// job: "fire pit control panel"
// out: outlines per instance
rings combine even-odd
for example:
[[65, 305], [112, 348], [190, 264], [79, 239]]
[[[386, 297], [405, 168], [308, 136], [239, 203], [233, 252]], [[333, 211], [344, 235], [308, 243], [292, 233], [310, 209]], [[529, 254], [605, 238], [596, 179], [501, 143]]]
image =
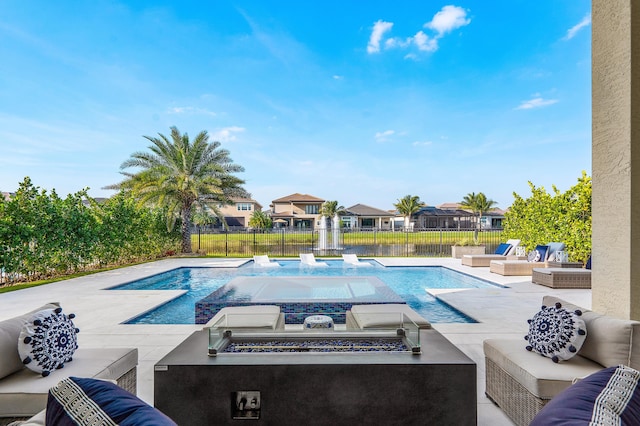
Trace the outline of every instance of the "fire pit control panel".
[[233, 419], [260, 419], [260, 410], [261, 404], [260, 391], [236, 391], [231, 394], [231, 410]]

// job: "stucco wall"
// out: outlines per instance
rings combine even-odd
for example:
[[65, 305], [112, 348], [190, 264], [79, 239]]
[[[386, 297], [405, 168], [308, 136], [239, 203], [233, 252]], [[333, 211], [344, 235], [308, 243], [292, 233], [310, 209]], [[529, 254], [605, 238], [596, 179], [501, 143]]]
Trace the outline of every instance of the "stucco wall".
[[635, 0], [592, 0], [592, 88], [593, 112], [592, 123], [593, 139], [592, 143], [593, 185], [593, 252], [592, 293], [594, 310], [623, 318], [640, 319], [640, 231], [640, 147], [638, 139], [640, 132], [640, 51], [640, 3]]

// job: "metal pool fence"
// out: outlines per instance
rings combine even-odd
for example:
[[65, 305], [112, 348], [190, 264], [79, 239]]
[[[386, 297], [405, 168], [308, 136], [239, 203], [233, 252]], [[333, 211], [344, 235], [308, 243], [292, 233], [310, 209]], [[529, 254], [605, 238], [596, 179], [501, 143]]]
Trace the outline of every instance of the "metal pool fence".
[[[418, 256], [441, 257], [450, 257], [452, 253], [451, 246], [462, 240], [474, 241], [474, 229], [453, 230], [447, 229], [436, 229], [405, 231], [380, 230], [374, 229], [340, 230], [336, 233], [330, 229], [324, 234], [317, 230], [295, 230], [283, 229], [265, 230], [204, 231], [196, 229], [192, 235], [192, 245], [194, 250], [209, 255], [236, 257], [243, 257], [257, 255], [267, 255], [277, 257], [296, 257], [301, 253], [314, 253], [319, 256], [339, 256], [343, 253], [352, 253], [361, 256], [395, 256], [414, 257]], [[493, 253], [502, 240], [502, 230], [492, 230], [478, 232], [478, 241], [485, 246], [485, 253]]]

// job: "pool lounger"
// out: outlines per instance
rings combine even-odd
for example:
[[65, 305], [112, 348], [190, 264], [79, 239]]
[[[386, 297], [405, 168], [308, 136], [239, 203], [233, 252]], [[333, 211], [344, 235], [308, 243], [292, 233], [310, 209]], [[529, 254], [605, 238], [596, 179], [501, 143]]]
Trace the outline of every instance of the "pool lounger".
[[358, 258], [356, 254], [343, 254], [342, 257], [344, 262], [346, 266], [366, 267], [370, 267], [374, 265], [369, 264], [371, 263], [360, 261]]
[[281, 266], [278, 262], [272, 261], [269, 259], [268, 255], [255, 255], [257, 256], [253, 256], [254, 266], [257, 267], [279, 267]]
[[301, 264], [305, 266], [320, 267], [325, 267], [329, 265], [325, 262], [317, 262], [313, 253], [302, 253], [299, 255], [301, 260]]
[[365, 304], [361, 305], [353, 305], [350, 310], [346, 311], [346, 328], [353, 330], [379, 328], [397, 328], [401, 321], [401, 314], [403, 314], [417, 324], [420, 329], [428, 329], [432, 328], [430, 323], [407, 305], [405, 304]]
[[262, 329], [283, 330], [285, 323], [284, 314], [280, 312], [280, 307], [275, 305], [254, 305], [250, 306], [240, 306], [226, 307], [217, 312], [215, 316], [204, 325], [203, 329], [214, 328], [233, 328]]

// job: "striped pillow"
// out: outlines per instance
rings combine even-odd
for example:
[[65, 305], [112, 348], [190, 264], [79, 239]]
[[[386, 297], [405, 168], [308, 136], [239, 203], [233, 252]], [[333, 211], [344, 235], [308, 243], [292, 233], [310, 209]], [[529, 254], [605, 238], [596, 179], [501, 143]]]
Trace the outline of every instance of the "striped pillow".
[[553, 398], [534, 418], [530, 426], [544, 426], [560, 424], [609, 425], [640, 425], [640, 372], [627, 366], [621, 366], [604, 369], [577, 382]]
[[161, 412], [127, 391], [110, 382], [96, 379], [71, 377], [61, 381], [49, 390], [46, 412], [46, 424], [60, 426], [93, 426], [97, 425], [106, 426], [177, 426], [172, 420]]

